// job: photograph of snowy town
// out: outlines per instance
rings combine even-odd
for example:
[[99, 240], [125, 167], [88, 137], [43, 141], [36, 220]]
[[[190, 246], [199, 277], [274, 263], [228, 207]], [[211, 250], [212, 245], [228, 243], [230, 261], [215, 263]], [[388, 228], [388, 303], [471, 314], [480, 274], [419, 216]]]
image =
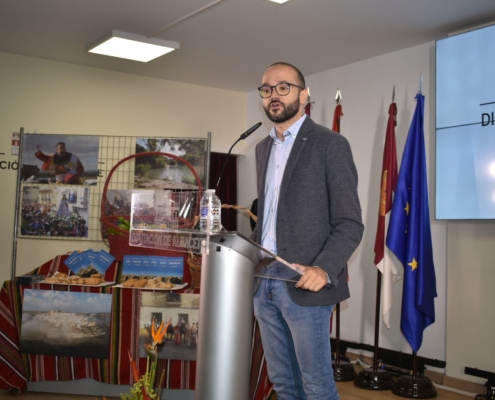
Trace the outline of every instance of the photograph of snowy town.
[[24, 293], [20, 347], [22, 352], [26, 353], [89, 358], [108, 358], [109, 350], [109, 340], [111, 313], [111, 294], [68, 292], [62, 291], [40, 290], [25, 289]]

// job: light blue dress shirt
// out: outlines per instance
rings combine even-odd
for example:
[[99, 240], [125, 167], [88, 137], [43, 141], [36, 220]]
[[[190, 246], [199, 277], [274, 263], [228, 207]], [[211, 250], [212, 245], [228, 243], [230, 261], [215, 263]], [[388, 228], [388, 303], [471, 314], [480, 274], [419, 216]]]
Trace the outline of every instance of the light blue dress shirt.
[[273, 139], [273, 142], [268, 165], [265, 187], [265, 194], [264, 217], [262, 233], [262, 246], [274, 253], [277, 254], [276, 230], [276, 223], [280, 189], [287, 161], [300, 128], [306, 117], [305, 114], [283, 133], [284, 141], [282, 141], [278, 138], [274, 127], [270, 130], [270, 135]]

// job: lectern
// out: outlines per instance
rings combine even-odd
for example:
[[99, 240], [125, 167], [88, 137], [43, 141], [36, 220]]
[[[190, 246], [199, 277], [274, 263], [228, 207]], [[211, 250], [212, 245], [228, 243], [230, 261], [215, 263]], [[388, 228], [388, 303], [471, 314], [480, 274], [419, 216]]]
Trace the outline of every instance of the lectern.
[[247, 400], [249, 395], [250, 362], [252, 339], [253, 311], [254, 256], [258, 251], [248, 239], [236, 232], [222, 232], [209, 235], [209, 244], [203, 249], [201, 280], [197, 363], [196, 374], [195, 400]]

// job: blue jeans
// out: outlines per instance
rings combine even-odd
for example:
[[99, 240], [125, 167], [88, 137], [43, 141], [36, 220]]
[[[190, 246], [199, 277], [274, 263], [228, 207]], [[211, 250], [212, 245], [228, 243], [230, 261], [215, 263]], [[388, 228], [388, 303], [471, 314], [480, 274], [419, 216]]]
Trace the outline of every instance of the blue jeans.
[[[263, 278], [254, 297], [254, 312], [259, 324], [263, 346], [267, 363], [268, 375], [273, 384], [279, 400], [340, 400], [333, 374], [329, 331], [330, 327], [330, 318], [334, 305], [315, 307], [306, 307], [300, 306], [293, 302], [288, 294], [285, 281]], [[278, 268], [287, 268], [282, 266], [269, 266], [265, 276], [276, 276]]]

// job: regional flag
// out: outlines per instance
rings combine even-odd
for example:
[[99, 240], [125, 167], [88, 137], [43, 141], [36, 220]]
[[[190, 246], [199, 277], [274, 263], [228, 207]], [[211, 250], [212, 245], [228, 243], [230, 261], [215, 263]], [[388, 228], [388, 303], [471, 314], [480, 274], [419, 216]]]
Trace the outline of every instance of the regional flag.
[[422, 343], [424, 329], [435, 322], [434, 299], [437, 296], [430, 225], [428, 198], [426, 160], [424, 138], [424, 96], [418, 92], [416, 108], [408, 135], [401, 163], [397, 186], [393, 203], [386, 244], [400, 260], [404, 268], [404, 279], [401, 321], [401, 330], [415, 353], [419, 351]]
[[340, 133], [340, 126], [341, 118], [344, 114], [343, 113], [341, 104], [337, 104], [337, 106], [335, 107], [333, 119], [332, 130], [338, 133]]
[[385, 326], [390, 329], [390, 311], [392, 307], [392, 285], [401, 278], [398, 274], [397, 269], [393, 262], [391, 253], [389, 249], [385, 247], [385, 234], [388, 226], [392, 204], [392, 195], [396, 188], [397, 182], [397, 158], [395, 132], [397, 109], [396, 104], [392, 103], [389, 108], [389, 114], [383, 158], [380, 191], [380, 197], [377, 230], [374, 249], [375, 255], [374, 262], [376, 266], [382, 274], [382, 315]]

